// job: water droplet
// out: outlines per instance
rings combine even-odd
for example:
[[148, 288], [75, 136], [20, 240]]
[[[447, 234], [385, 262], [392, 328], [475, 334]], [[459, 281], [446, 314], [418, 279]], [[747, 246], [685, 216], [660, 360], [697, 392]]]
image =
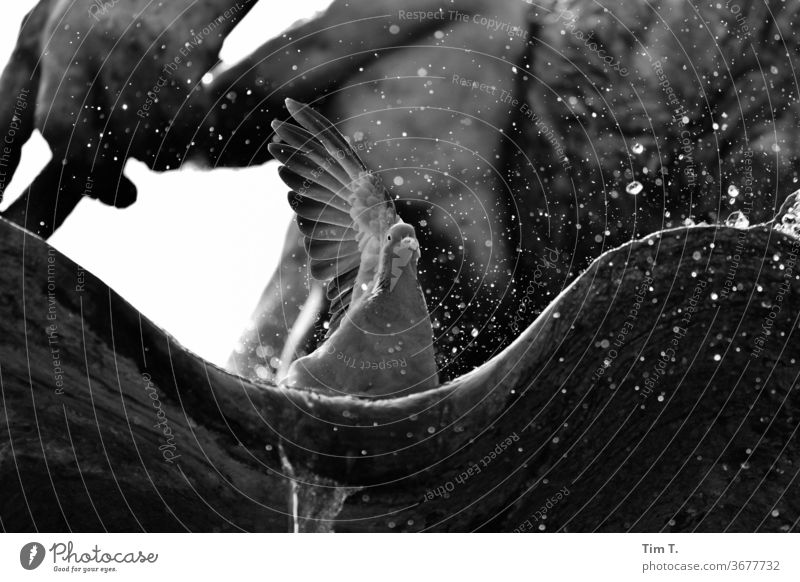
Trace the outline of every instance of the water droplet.
[[734, 198], [738, 197], [740, 192], [738, 188], [734, 185], [730, 185], [728, 188], [728, 195]]
[[398, 34], [400, 30], [400, 28], [398, 25], [394, 24], [389, 27], [389, 32], [394, 35]]
[[644, 147], [643, 145], [639, 143], [635, 143], [632, 148], [633, 153], [638, 155], [644, 152]]
[[394, 176], [393, 182], [395, 186], [402, 186], [404, 183], [404, 179], [400, 176], [396, 176], [395, 178]]
[[633, 195], [637, 195], [643, 191], [643, 185], [638, 181], [633, 181], [627, 185], [626, 190], [627, 193]]

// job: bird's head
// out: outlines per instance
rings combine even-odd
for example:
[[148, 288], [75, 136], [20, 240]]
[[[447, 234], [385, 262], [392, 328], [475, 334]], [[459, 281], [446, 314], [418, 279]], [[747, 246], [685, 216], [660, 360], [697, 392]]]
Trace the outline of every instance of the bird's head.
[[413, 270], [420, 255], [420, 248], [414, 228], [410, 225], [402, 222], [394, 225], [389, 229], [383, 242], [382, 262], [384, 277], [388, 279], [389, 291], [393, 291], [398, 282], [408, 268]]
[[385, 245], [390, 246], [394, 249], [409, 249], [413, 252], [419, 254], [419, 245], [414, 228], [410, 225], [405, 223], [399, 222], [390, 228], [386, 236]]

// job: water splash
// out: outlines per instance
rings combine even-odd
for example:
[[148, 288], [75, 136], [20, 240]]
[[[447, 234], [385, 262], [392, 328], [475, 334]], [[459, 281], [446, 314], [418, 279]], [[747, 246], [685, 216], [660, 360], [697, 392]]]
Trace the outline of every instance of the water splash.
[[749, 228], [749, 220], [745, 214], [740, 211], [735, 211], [726, 219], [725, 224], [730, 227], [743, 230]]
[[800, 238], [800, 189], [789, 196], [784, 203], [775, 219], [775, 229], [789, 236]]

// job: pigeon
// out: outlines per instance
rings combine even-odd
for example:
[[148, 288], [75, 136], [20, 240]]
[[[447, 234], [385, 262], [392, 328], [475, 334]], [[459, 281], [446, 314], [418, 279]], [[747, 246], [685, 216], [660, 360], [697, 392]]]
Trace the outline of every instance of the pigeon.
[[278, 140], [268, 145], [269, 153], [282, 164], [278, 173], [290, 189], [289, 201], [305, 241], [311, 276], [318, 281], [327, 282], [326, 293], [330, 303], [328, 331], [322, 343], [311, 353], [292, 362], [279, 385], [364, 397], [401, 396], [439, 386], [430, 316], [418, 278], [419, 243], [413, 226], [404, 222], [398, 214], [392, 197], [378, 176], [367, 169], [354, 148], [327, 118], [306, 105], [287, 98], [286, 106], [296, 124], [274, 120], [272, 127]]

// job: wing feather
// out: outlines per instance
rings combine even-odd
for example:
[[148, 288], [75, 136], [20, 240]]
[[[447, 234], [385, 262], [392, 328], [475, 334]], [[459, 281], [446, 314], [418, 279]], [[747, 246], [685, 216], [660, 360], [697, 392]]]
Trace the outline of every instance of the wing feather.
[[320, 167], [324, 167], [331, 172], [335, 172], [335, 177], [343, 184], [347, 184], [350, 180], [350, 176], [339, 164], [335, 164], [322, 143], [315, 139], [313, 135], [304, 129], [289, 123], [284, 123], [276, 120], [272, 123], [272, 127], [278, 137], [284, 142], [290, 146], [302, 151]]
[[285, 166], [279, 167], [279, 174], [283, 181], [297, 194], [335, 207], [344, 213], [349, 215], [352, 207], [349, 202], [345, 194], [332, 193], [331, 191], [316, 183], [305, 180], [301, 177]]
[[367, 170], [355, 151], [330, 121], [310, 107], [306, 105], [288, 98], [286, 104], [288, 110], [291, 115], [302, 127], [313, 135], [325, 148], [329, 154], [339, 161], [339, 165], [343, 168], [351, 178], [355, 178]]
[[290, 192], [289, 197], [289, 201], [297, 216], [312, 221], [328, 225], [333, 225], [348, 228], [352, 227], [352, 220], [349, 215], [331, 205], [301, 196], [294, 192]]
[[301, 232], [308, 238], [313, 238], [319, 240], [333, 240], [337, 241], [356, 240], [357, 230], [350, 228], [327, 224], [320, 224], [315, 221], [308, 220], [298, 216], [297, 223]]
[[333, 259], [310, 259], [310, 270], [315, 279], [322, 280], [328, 280], [332, 278], [339, 277], [351, 270], [357, 269], [360, 263], [360, 256], [357, 254], [337, 257]]
[[306, 250], [310, 258], [315, 259], [334, 259], [338, 257], [356, 254], [360, 255], [357, 242], [353, 241], [330, 241], [314, 239], [306, 239], [305, 244]]
[[334, 196], [338, 195], [339, 191], [345, 189], [350, 180], [346, 177], [341, 181], [337, 179], [329, 169], [318, 165], [316, 161], [301, 150], [282, 144], [271, 143], [267, 146], [270, 154], [304, 180], [304, 182], [315, 183], [331, 192]]

